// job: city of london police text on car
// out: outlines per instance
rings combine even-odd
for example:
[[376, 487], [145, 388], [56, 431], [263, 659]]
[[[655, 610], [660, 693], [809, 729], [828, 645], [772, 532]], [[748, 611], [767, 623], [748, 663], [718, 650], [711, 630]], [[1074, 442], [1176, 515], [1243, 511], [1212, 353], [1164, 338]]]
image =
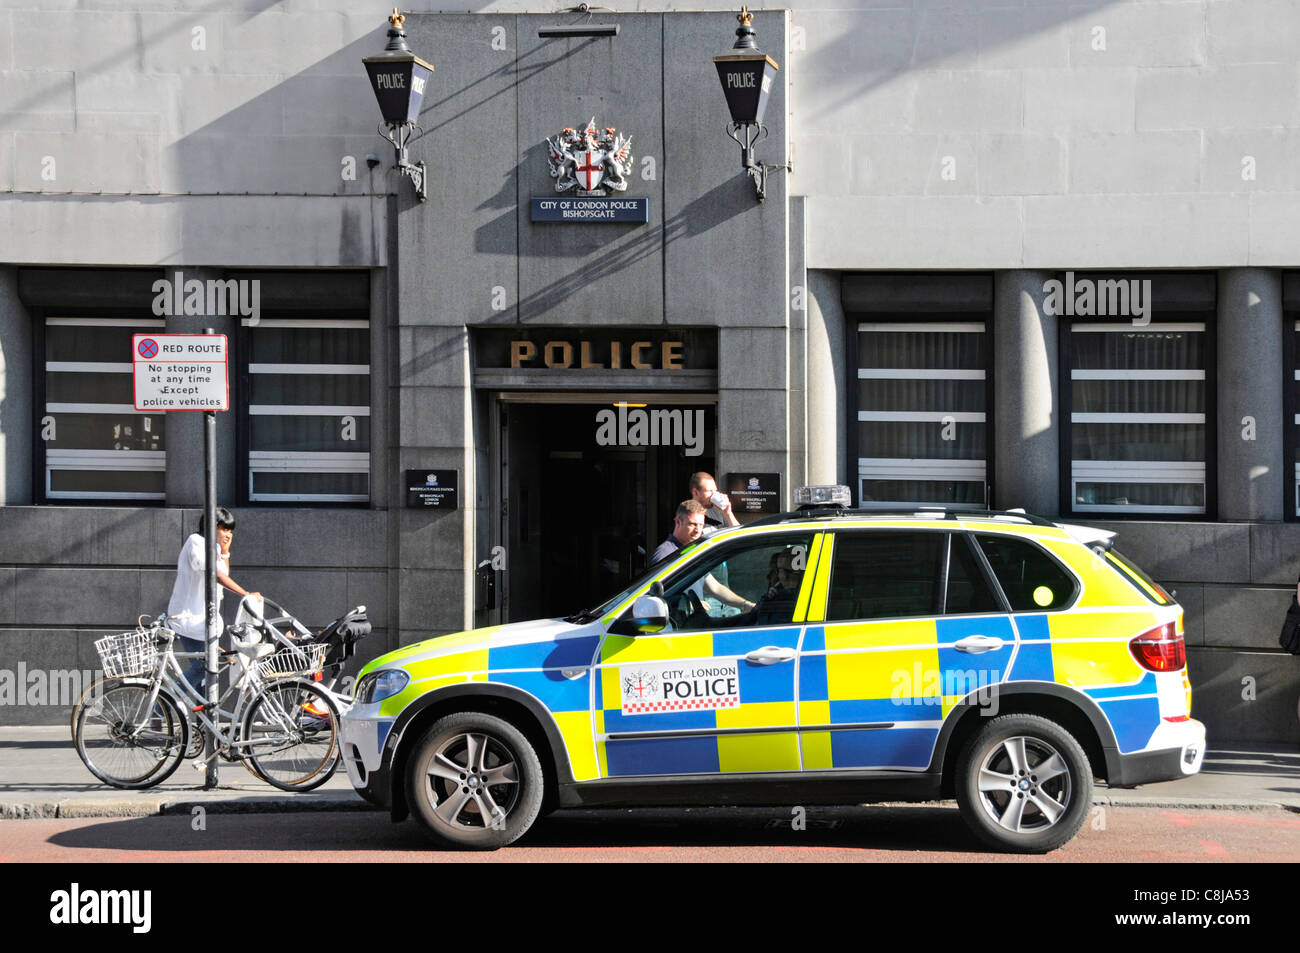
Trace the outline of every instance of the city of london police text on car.
[[520, 838], [544, 808], [587, 805], [856, 803], [955, 796], [974, 834], [994, 848], [1034, 853], [1054, 849], [1074, 836], [1089, 810], [1094, 776], [1120, 787], [1195, 774], [1204, 758], [1205, 727], [1191, 717], [1181, 606], [1112, 547], [1113, 533], [1012, 513], [846, 511], [847, 487], [797, 490], [805, 510], [722, 532], [688, 546], [603, 604], [570, 617], [494, 626], [430, 639], [378, 657], [361, 671], [355, 705], [343, 718], [344, 761], [351, 781], [365, 798], [391, 807], [395, 820], [412, 814], [435, 841], [465, 848], [496, 848]]

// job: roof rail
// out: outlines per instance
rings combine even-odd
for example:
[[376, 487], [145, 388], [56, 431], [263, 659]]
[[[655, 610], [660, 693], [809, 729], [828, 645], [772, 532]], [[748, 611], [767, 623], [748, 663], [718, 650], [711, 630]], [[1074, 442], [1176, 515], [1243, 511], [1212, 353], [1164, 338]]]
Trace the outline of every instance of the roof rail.
[[913, 506], [889, 504], [854, 508], [832, 507], [800, 510], [777, 514], [745, 524], [747, 526], [758, 526], [818, 520], [840, 519], [883, 518], [893, 516], [908, 517], [929, 516], [937, 520], [986, 519], [1018, 519], [1035, 526], [1058, 527], [1057, 523], [1049, 519], [1026, 512], [1020, 509], [1004, 510], [952, 508], [941, 505], [919, 505]]

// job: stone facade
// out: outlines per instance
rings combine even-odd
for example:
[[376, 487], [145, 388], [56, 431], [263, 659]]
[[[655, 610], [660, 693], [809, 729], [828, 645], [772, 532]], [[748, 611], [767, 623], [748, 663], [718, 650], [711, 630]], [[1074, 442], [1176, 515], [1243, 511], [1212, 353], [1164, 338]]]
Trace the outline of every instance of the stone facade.
[[[1278, 361], [1291, 330], [1285, 270], [1300, 267], [1300, 179], [1290, 160], [1300, 129], [1295, 87], [1300, 9], [1284, 0], [1199, 0], [1134, 4], [1039, 2], [800, 3], [755, 14], [758, 44], [780, 63], [758, 159], [775, 167], [761, 206], [740, 169], [711, 58], [732, 44], [732, 3], [613, 2], [590, 18], [619, 24], [616, 38], [540, 39], [537, 27], [584, 20], [522, 1], [436, 5], [407, 19], [409, 46], [435, 66], [412, 155], [428, 164], [430, 201], [422, 204], [395, 174], [360, 60], [384, 48], [387, 12], [337, 0], [224, 3], [219, 13], [182, 2], [7, 3], [0, 3], [0, 437], [0, 670], [94, 668], [91, 639], [165, 605], [176, 554], [201, 505], [198, 416], [169, 415], [165, 505], [67, 505], [45, 500], [35, 452], [41, 437], [39, 322], [46, 311], [145, 309], [148, 297], [119, 287], [181, 269], [197, 277], [262, 274], [287, 300], [329, 301], [331, 280], [365, 275], [371, 358], [370, 504], [349, 508], [260, 505], [242, 510], [237, 579], [278, 596], [316, 625], [363, 601], [377, 626], [365, 654], [489, 620], [475, 598], [474, 571], [498, 541], [492, 404], [500, 378], [481, 377], [474, 348], [482, 329], [626, 327], [717, 330], [717, 365], [691, 379], [716, 393], [716, 470], [781, 472], [785, 491], [805, 481], [854, 483], [858, 465], [846, 449], [855, 379], [843, 293], [845, 275], [992, 275], [992, 337], [1001, 368], [992, 397], [995, 504], [1060, 512], [1060, 329], [1043, 308], [1043, 281], [1068, 269], [1196, 271], [1216, 277], [1213, 499], [1205, 520], [1111, 519], [1123, 548], [1185, 603], [1197, 709], [1214, 739], [1299, 740], [1300, 661], [1275, 651], [1275, 632], [1300, 565], [1286, 394], [1294, 373]], [[590, 118], [634, 136], [631, 194], [650, 199], [649, 224], [573, 227], [532, 223], [528, 198], [550, 193], [543, 140]], [[402, 473], [425, 467], [460, 471], [461, 508], [434, 515], [403, 507]], [[220, 496], [236, 500], [242, 481], [234, 413], [220, 419]], [[0, 722], [62, 720], [66, 705], [0, 706]], [[240, 330], [231, 318], [169, 318], [167, 331]], [[562, 391], [582, 385], [572, 374], [526, 380]], [[643, 393], [673, 388], [645, 374], [625, 381]], [[1255, 419], [1254, 440], [1240, 440], [1243, 417]]]

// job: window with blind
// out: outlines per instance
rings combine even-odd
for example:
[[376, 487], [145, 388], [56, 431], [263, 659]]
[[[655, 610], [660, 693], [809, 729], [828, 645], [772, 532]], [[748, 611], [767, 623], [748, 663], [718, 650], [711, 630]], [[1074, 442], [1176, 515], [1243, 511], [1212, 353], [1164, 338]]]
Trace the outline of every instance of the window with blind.
[[1293, 461], [1291, 503], [1293, 517], [1300, 517], [1300, 320], [1292, 320], [1290, 324], [1291, 334], [1290, 347], [1291, 379], [1288, 383], [1290, 391], [1288, 406], [1292, 409], [1292, 431], [1289, 443], [1291, 460]]
[[248, 498], [254, 502], [365, 502], [369, 501], [370, 419], [370, 341], [368, 320], [264, 318], [254, 326], [245, 326], [248, 358], [247, 446]]
[[165, 413], [136, 412], [133, 395], [132, 334], [162, 331], [165, 322], [155, 319], [49, 316], [44, 321], [44, 414], [39, 435], [44, 455], [44, 498], [52, 500], [163, 500], [165, 496]]
[[857, 332], [858, 422], [858, 498], [861, 503], [936, 503], [983, 508], [987, 505], [987, 397], [988, 335], [985, 321], [939, 321], [859, 322]]
[[1207, 513], [1207, 322], [1174, 319], [1137, 326], [1133, 323], [1085, 322], [1076, 319], [1070, 330], [1071, 465], [1069, 494], [1074, 512], [1185, 514]]

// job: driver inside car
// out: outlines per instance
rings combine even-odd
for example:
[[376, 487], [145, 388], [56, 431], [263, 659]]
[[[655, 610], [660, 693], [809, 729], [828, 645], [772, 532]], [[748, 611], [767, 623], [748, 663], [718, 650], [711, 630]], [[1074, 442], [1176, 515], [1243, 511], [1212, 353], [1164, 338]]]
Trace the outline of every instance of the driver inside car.
[[785, 549], [771, 554], [768, 576], [769, 589], [758, 599], [755, 610], [755, 625], [784, 624], [791, 620], [804, 572], [793, 568], [794, 554], [791, 549]]

